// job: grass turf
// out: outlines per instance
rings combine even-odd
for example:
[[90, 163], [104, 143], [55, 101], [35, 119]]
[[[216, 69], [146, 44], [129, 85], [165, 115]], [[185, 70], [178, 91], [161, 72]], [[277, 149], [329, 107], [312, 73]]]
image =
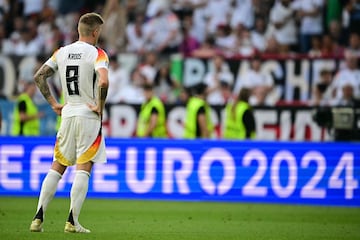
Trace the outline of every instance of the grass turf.
[[247, 240], [258, 239], [318, 239], [334, 240], [347, 239], [360, 239], [360, 208], [325, 207], [315, 206], [260, 204], [201, 202], [187, 202], [124, 200], [86, 199], [80, 218], [82, 225], [92, 230], [91, 234], [75, 234], [63, 233], [63, 227], [68, 214], [69, 200], [65, 198], [55, 198], [50, 204], [46, 216], [43, 233], [31, 233], [28, 229], [36, 208], [37, 198], [0, 197], [0, 240], [15, 239], [103, 239], [107, 240], [120, 239], [130, 240], [134, 239], [175, 240], [182, 239], [193, 240], [243, 239]]

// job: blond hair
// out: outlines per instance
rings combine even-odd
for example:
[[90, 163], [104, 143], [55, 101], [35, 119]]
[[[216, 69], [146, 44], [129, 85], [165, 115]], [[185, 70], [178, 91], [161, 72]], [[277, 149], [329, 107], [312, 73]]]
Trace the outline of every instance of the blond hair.
[[104, 21], [102, 17], [99, 14], [95, 13], [87, 13], [83, 15], [82, 15], [79, 20], [78, 31], [80, 36], [90, 36], [92, 33], [94, 31], [100, 26], [104, 23]]

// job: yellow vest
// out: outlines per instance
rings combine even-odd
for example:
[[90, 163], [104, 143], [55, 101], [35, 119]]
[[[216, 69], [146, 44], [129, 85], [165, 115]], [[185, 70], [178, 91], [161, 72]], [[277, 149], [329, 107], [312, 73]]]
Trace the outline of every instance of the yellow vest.
[[21, 135], [26, 136], [36, 136], [40, 135], [40, 120], [37, 118], [21, 123], [20, 118], [20, 114], [19, 110], [18, 105], [20, 102], [24, 101], [26, 105], [26, 114], [30, 116], [34, 116], [38, 114], [38, 110], [36, 105], [34, 103], [30, 97], [30, 96], [25, 93], [23, 93], [18, 97], [17, 104], [15, 107], [13, 116], [14, 120], [12, 128], [12, 135], [17, 136]]
[[212, 134], [214, 128], [211, 119], [210, 112], [210, 108], [206, 101], [197, 97], [191, 97], [188, 102], [186, 106], [185, 128], [184, 131], [184, 138], [190, 139], [194, 139], [198, 137], [196, 136], [197, 130], [197, 114], [200, 108], [203, 107], [205, 108], [205, 114], [207, 122], [208, 131]]
[[[239, 101], [241, 102], [236, 103], [235, 109], [234, 113], [232, 109], [234, 103], [228, 103], [225, 108], [225, 120], [223, 138], [226, 139], [246, 139], [246, 130], [245, 126], [243, 122], [243, 116], [246, 110], [250, 109], [251, 108], [249, 104], [245, 102]], [[252, 133], [251, 134], [251, 138], [255, 138], [255, 132], [254, 132]]]
[[150, 123], [151, 113], [153, 108], [155, 108], [158, 112], [158, 118], [156, 126], [153, 131], [150, 137], [154, 137], [163, 138], [167, 136], [166, 129], [166, 125], [165, 109], [164, 105], [159, 98], [155, 97], [152, 97], [151, 101], [146, 102], [141, 105], [141, 109], [139, 115], [137, 127], [137, 136], [140, 137], [144, 137], [147, 129], [148, 129]]

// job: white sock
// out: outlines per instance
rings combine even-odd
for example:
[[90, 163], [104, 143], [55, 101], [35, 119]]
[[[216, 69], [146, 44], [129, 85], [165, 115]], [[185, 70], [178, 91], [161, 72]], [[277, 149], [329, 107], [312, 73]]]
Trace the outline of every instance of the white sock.
[[78, 225], [79, 223], [78, 219], [79, 217], [82, 206], [87, 194], [90, 174], [86, 171], [82, 170], [77, 170], [75, 174], [75, 177], [72, 185], [71, 192], [71, 198], [70, 213], [72, 210], [72, 216], [74, 221], [74, 225]]
[[42, 184], [41, 190], [38, 203], [37, 210], [37, 214], [41, 207], [44, 215], [49, 203], [52, 200], [57, 188], [58, 183], [62, 176], [61, 174], [56, 171], [52, 169], [50, 169], [45, 178]]

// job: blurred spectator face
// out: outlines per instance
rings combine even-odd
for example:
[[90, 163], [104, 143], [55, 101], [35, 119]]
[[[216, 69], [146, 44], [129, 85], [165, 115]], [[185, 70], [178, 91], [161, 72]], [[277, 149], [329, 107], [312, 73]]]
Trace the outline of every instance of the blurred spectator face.
[[349, 42], [350, 48], [355, 49], [356, 49], [360, 48], [360, 38], [358, 34], [356, 33], [351, 33], [350, 37], [349, 38]]
[[358, 67], [358, 63], [357, 56], [353, 53], [351, 51], [347, 51], [345, 54], [345, 58], [346, 64], [349, 69], [356, 69]]
[[349, 84], [347, 84], [343, 86], [342, 90], [343, 94], [343, 98], [347, 100], [351, 100], [353, 97], [353, 86]]
[[266, 29], [266, 24], [264, 19], [260, 17], [258, 18], [256, 18], [255, 23], [255, 27], [256, 31], [260, 33], [264, 33]]
[[253, 59], [251, 62], [251, 66], [253, 70], [258, 72], [259, 70], [260, 72], [261, 64], [261, 60], [256, 58], [257, 59]]
[[157, 60], [156, 55], [157, 54], [150, 52], [152, 53], [148, 53], [146, 56], [146, 63], [150, 65], [155, 65]]
[[335, 20], [334, 20], [332, 21], [331, 22], [329, 27], [329, 31], [332, 36], [334, 36], [338, 37], [341, 33], [341, 27], [339, 22]]
[[272, 37], [267, 40], [266, 52], [271, 53], [278, 53], [279, 48], [279, 44], [278, 43], [274, 37]]
[[143, 91], [144, 96], [146, 100], [150, 100], [151, 99], [153, 95], [153, 91], [152, 88], [144, 88]]
[[292, 0], [281, 0], [281, 4], [286, 7], [288, 7], [290, 5], [291, 1]]
[[333, 41], [330, 35], [324, 35], [322, 39], [322, 44], [324, 48], [331, 48], [333, 44]]
[[145, 79], [138, 68], [136, 69], [132, 72], [131, 79], [133, 85], [138, 87], [142, 86], [145, 82]]
[[220, 71], [222, 67], [223, 63], [223, 57], [219, 55], [217, 55], [216, 57], [215, 55], [213, 62], [214, 60], [214, 65], [216, 70]]
[[332, 75], [331, 71], [327, 70], [323, 70], [321, 73], [321, 82], [329, 85], [332, 81]]
[[311, 40], [312, 49], [314, 50], [319, 49], [321, 49], [321, 41], [319, 37], [315, 36], [313, 36]]

